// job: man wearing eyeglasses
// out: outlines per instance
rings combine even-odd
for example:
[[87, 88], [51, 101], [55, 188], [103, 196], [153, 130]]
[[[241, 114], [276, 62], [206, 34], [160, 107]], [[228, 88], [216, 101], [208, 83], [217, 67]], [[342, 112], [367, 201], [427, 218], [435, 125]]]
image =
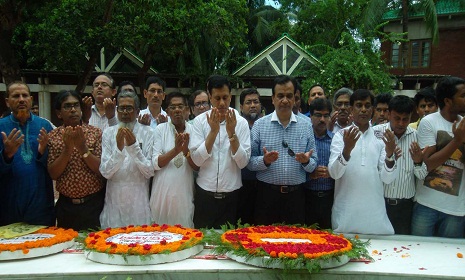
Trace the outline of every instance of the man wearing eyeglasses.
[[[240, 218], [242, 223], [255, 224], [254, 219], [254, 213], [256, 197], [256, 172], [251, 171], [247, 168], [243, 168], [241, 171], [243, 187], [240, 190], [237, 217]], [[259, 92], [253, 88], [242, 90], [240, 97], [240, 104], [241, 114], [247, 121], [251, 130], [253, 125], [261, 116], [261, 105]]]
[[231, 100], [231, 84], [226, 77], [218, 75], [211, 75], [207, 82], [207, 87], [212, 109], [199, 115], [194, 119], [192, 135], [189, 144], [189, 148], [193, 162], [200, 168], [196, 183], [194, 219], [195, 228], [209, 227], [218, 228], [227, 223], [236, 223], [236, 216], [239, 190], [242, 186], [241, 175], [241, 169], [246, 166], [250, 158], [250, 133], [247, 122], [236, 110], [229, 107]]
[[56, 189], [59, 193], [59, 197], [55, 206], [58, 227], [69, 228], [76, 230], [99, 229], [100, 225], [99, 217], [103, 208], [104, 198], [104, 182], [99, 170], [102, 147], [102, 130], [82, 122], [82, 101], [80, 95], [74, 91], [63, 91], [59, 92], [55, 100], [55, 108], [58, 118], [63, 121], [63, 125], [49, 133], [49, 145], [48, 170], [52, 179], [56, 180]]
[[330, 120], [330, 116], [332, 109], [332, 104], [327, 98], [317, 98], [310, 104], [309, 108], [318, 156], [318, 166], [313, 172], [309, 174], [309, 179], [305, 187], [306, 205], [306, 224], [311, 225], [317, 223], [320, 228], [328, 229], [331, 228], [331, 210], [333, 205], [334, 195], [334, 180], [330, 177], [328, 169], [331, 142], [334, 134], [326, 128]]
[[158, 77], [152, 76], [147, 79], [145, 84], [144, 95], [147, 101], [147, 108], [140, 111], [141, 118], [149, 121], [143, 123], [145, 124], [149, 123], [151, 128], [155, 128], [159, 124], [168, 121], [167, 113], [162, 109], [162, 103], [165, 98], [165, 89], [166, 85], [165, 81]]
[[[83, 108], [83, 119], [84, 121], [88, 119], [89, 124], [99, 128], [103, 131], [107, 129], [108, 127], [116, 125], [118, 122], [115, 111], [116, 105], [116, 100], [113, 98], [116, 94], [116, 90], [113, 78], [107, 73], [103, 73], [96, 77], [92, 84], [92, 95], [94, 99], [95, 104], [90, 108], [91, 112], [89, 112]], [[90, 120], [88, 117], [89, 113], [90, 115]]]
[[154, 174], [154, 169], [151, 162], [154, 139], [154, 132], [152, 128], [141, 124], [137, 121], [140, 103], [138, 96], [133, 91], [124, 91], [117, 97], [118, 105], [117, 109], [119, 122], [119, 126], [114, 126], [104, 131], [102, 139], [102, 157], [100, 167], [100, 172], [107, 180], [104, 208], [100, 216], [101, 228], [126, 226], [130, 224], [143, 225], [152, 221], [149, 205], [149, 180]]
[[206, 111], [210, 110], [210, 104], [207, 93], [203, 90], [196, 90], [190, 95], [189, 102], [192, 114], [190, 118], [193, 119], [202, 113]]
[[304, 185], [307, 173], [312, 172], [317, 164], [317, 155], [311, 123], [293, 114], [292, 110], [295, 100], [296, 81], [288, 75], [281, 75], [275, 78], [272, 89], [272, 101], [275, 108], [274, 112], [256, 121], [251, 132], [251, 138], [252, 156], [247, 168], [253, 171], [257, 171], [257, 197], [255, 213], [255, 220], [256, 224], [289, 223], [305, 223], [305, 202]]
[[331, 120], [328, 125], [328, 129], [334, 133], [342, 129], [351, 125], [352, 123], [352, 118], [350, 114], [350, 97], [353, 92], [351, 89], [343, 87], [336, 91], [333, 101], [333, 105], [334, 109], [331, 116]]

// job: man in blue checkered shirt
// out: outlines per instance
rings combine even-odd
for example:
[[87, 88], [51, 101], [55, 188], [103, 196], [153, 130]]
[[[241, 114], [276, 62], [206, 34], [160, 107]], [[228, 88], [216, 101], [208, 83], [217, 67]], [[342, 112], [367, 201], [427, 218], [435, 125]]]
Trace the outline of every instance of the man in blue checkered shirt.
[[256, 224], [289, 223], [305, 223], [305, 203], [304, 184], [306, 180], [306, 174], [312, 172], [317, 164], [317, 154], [315, 148], [315, 142], [311, 123], [294, 114], [292, 110], [295, 100], [296, 81], [288, 75], [281, 75], [275, 78], [272, 89], [272, 102], [275, 108], [274, 112], [257, 120], [254, 125], [251, 132], [251, 158], [247, 168], [253, 171], [257, 171], [257, 198], [255, 214]]

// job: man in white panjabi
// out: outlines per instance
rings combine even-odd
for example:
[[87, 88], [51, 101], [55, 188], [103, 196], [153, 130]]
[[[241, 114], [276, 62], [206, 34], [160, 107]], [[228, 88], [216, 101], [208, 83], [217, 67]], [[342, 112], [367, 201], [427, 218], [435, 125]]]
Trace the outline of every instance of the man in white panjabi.
[[185, 227], [193, 228], [194, 202], [194, 187], [193, 170], [199, 170], [192, 161], [188, 147], [189, 141], [189, 136], [192, 130], [191, 124], [187, 123], [184, 118], [184, 113], [189, 110], [186, 97], [180, 92], [172, 92], [166, 96], [166, 101], [168, 105], [167, 112], [170, 118], [169, 122], [159, 124], [155, 129], [155, 141], [153, 151], [152, 161], [155, 171], [152, 187], [152, 192], [150, 200], [150, 205], [153, 221], [160, 224], [180, 224]]
[[401, 154], [401, 150], [396, 146], [394, 133], [389, 129], [383, 134], [376, 134], [369, 122], [372, 114], [374, 97], [369, 90], [359, 89], [350, 96], [350, 103], [354, 124], [337, 132], [334, 136], [331, 144], [328, 170], [331, 177], [335, 179], [335, 191], [332, 212], [332, 229], [336, 232], [370, 234], [394, 234], [394, 230], [387, 215], [384, 200], [383, 182], [388, 184], [395, 180], [399, 173], [396, 163]]
[[100, 216], [101, 228], [126, 226], [131, 224], [136, 225], [148, 224], [152, 221], [149, 206], [149, 179], [155, 174], [151, 162], [154, 139], [154, 130], [147, 126], [139, 124], [136, 119], [139, 114], [140, 100], [134, 92], [124, 91], [118, 97], [117, 115], [120, 122], [118, 126], [112, 126], [104, 131], [102, 139], [102, 154], [100, 168], [101, 173], [107, 180], [104, 208]]

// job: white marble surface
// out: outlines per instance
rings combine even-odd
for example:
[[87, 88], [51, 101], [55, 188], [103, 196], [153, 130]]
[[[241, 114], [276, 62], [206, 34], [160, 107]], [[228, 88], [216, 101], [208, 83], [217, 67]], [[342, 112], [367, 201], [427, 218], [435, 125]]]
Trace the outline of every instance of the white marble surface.
[[[260, 268], [238, 263], [232, 260], [212, 260], [192, 258], [174, 263], [136, 266], [125, 266], [102, 264], [94, 262], [85, 258], [84, 254], [60, 253], [44, 257], [14, 261], [0, 261], [0, 279], [103, 279], [126, 279], [130, 277], [134, 279], [288, 279], [305, 279], [310, 275], [305, 271], [297, 271], [285, 274], [281, 270]], [[378, 251], [378, 254], [371, 254], [376, 261], [371, 263], [359, 262], [351, 262], [341, 267], [325, 270], [318, 274], [312, 275], [312, 279], [397, 279], [401, 277], [413, 279], [465, 279], [465, 258], [458, 258], [457, 253], [465, 254], [465, 240], [434, 238], [424, 238], [408, 236], [361, 236], [362, 240], [368, 238], [372, 241], [368, 252]], [[211, 250], [204, 250], [201, 255], [209, 254]]]

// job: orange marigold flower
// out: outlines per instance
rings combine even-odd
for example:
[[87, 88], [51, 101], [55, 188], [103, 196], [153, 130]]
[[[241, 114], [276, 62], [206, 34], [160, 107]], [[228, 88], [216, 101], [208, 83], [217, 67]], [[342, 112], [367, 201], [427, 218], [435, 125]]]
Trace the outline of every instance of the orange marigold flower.
[[457, 252], [457, 257], [459, 258], [463, 258], [463, 254], [459, 252], [458, 254]]

